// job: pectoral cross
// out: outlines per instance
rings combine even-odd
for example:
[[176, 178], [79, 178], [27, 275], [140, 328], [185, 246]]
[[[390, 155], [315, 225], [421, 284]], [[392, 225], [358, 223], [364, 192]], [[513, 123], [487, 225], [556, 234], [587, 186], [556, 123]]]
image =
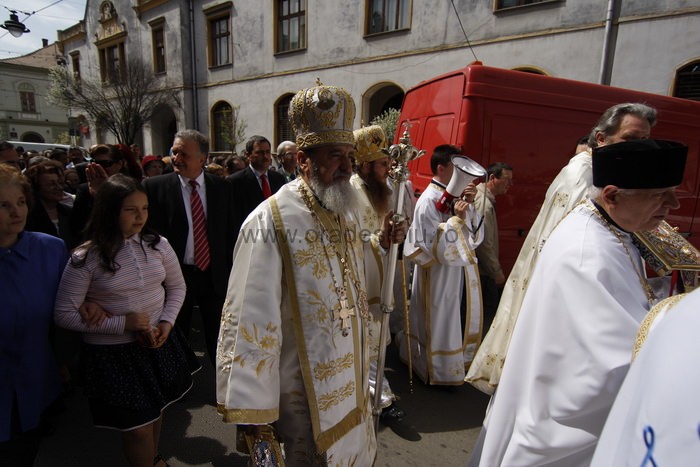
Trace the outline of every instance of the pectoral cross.
[[341, 328], [343, 336], [347, 336], [349, 332], [351, 326], [349, 321], [350, 317], [355, 316], [354, 308], [351, 308], [349, 305], [346, 297], [342, 297], [340, 300], [341, 310], [335, 310], [333, 316], [334, 320], [341, 319]]

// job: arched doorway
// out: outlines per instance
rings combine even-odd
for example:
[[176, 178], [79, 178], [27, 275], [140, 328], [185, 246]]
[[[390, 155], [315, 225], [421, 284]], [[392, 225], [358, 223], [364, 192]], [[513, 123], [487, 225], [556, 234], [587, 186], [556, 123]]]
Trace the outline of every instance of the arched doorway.
[[[389, 82], [376, 83], [364, 93], [362, 103], [362, 125], [368, 125], [377, 117], [392, 109], [396, 111], [400, 110], [404, 95], [403, 90], [396, 84]], [[390, 141], [394, 141], [394, 135], [386, 135]]]
[[157, 107], [150, 122], [151, 130], [151, 142], [153, 154], [158, 155], [168, 155], [170, 149], [177, 129], [176, 117], [173, 111], [169, 106], [162, 104]]
[[274, 145], [275, 149], [282, 141], [295, 141], [295, 136], [292, 130], [291, 124], [288, 117], [288, 112], [291, 100], [294, 95], [289, 93], [280, 97], [275, 104], [275, 138]]
[[35, 132], [31, 131], [22, 134], [20, 141], [24, 142], [41, 143], [45, 143], [45, 141], [43, 137], [39, 134]]

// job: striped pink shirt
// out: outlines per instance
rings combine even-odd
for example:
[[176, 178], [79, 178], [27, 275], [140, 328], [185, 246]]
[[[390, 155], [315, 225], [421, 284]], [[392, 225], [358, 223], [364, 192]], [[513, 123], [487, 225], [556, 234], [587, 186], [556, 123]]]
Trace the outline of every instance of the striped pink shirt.
[[[160, 320], [174, 324], [185, 297], [186, 287], [176, 255], [168, 241], [162, 236], [155, 250], [141, 242], [138, 234], [126, 239], [114, 260], [121, 267], [114, 273], [103, 270], [96, 251], [90, 251], [83, 267], [74, 267], [69, 260], [64, 271], [57, 293], [54, 320], [58, 326], [83, 333], [83, 341], [93, 344], [120, 344], [135, 341], [137, 333], [125, 331], [125, 314], [137, 312], [147, 313], [151, 319], [151, 324], [156, 325]], [[96, 303], [112, 315], [96, 327], [89, 327], [83, 322], [78, 310], [85, 301]], [[73, 257], [83, 258], [87, 251], [82, 245], [73, 253]]]

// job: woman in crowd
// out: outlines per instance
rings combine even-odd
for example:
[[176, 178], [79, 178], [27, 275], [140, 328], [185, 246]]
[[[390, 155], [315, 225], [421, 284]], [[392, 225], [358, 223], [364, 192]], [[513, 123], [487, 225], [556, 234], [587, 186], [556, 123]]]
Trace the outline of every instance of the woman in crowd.
[[148, 155], [143, 158], [141, 163], [143, 171], [144, 178], [148, 178], [162, 174], [165, 167], [165, 163], [161, 159], [159, 156], [152, 155]]
[[[94, 207], [86, 229], [86, 241], [74, 251], [63, 275], [56, 300], [55, 318], [57, 325], [83, 333], [82, 365], [94, 426], [121, 430], [124, 453], [132, 466], [167, 465], [158, 453], [158, 447], [163, 409], [188, 392], [192, 384], [190, 369], [197, 359], [180, 335], [171, 331], [185, 296], [185, 285], [176, 255], [167, 240], [145, 227], [148, 216], [148, 200], [139, 182], [123, 174], [116, 174], [105, 181], [97, 192]], [[79, 306], [85, 301], [96, 303], [105, 311], [105, 318], [99, 325], [91, 327], [83, 323]]]
[[27, 230], [45, 233], [63, 239], [70, 251], [75, 245], [70, 224], [70, 216], [71, 208], [62, 203], [64, 196], [64, 168], [59, 162], [54, 160], [41, 162], [32, 166], [26, 171], [26, 175], [30, 182], [33, 190], [35, 202], [29, 216], [27, 223]]
[[51, 324], [57, 287], [67, 260], [67, 252], [62, 240], [42, 233], [24, 231], [32, 197], [32, 191], [28, 182], [16, 169], [0, 163], [0, 279], [0, 296], [2, 300], [0, 316], [0, 465], [32, 466], [39, 448], [41, 419], [44, 412], [59, 395], [62, 387], [49, 342], [49, 330]]

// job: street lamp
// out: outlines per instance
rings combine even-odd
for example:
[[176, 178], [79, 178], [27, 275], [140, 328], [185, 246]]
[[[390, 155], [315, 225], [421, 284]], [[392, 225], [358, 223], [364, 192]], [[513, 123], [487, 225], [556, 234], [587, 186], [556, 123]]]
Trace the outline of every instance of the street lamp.
[[18, 16], [14, 10], [10, 10], [10, 19], [4, 22], [4, 24], [0, 25], [0, 28], [6, 29], [11, 35], [17, 38], [21, 37], [23, 33], [31, 32], [23, 23], [19, 21]]

